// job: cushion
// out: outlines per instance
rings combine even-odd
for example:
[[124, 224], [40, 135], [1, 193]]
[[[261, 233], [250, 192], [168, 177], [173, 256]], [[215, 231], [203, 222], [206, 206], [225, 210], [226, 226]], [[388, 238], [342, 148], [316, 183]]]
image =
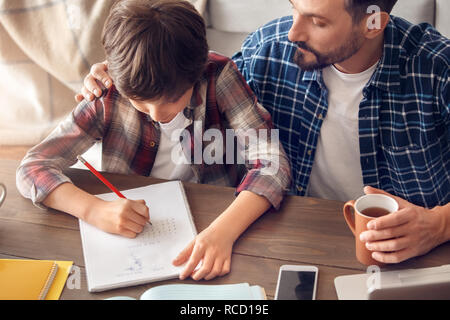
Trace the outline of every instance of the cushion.
[[436, 3], [436, 26], [437, 30], [441, 32], [446, 37], [450, 38], [450, 20], [448, 16], [450, 13], [450, 0], [437, 0]]
[[[415, 24], [418, 24], [423, 22], [427, 22], [434, 26], [435, 20], [435, 0], [399, 0], [395, 6], [392, 13], [393, 15], [401, 17]], [[443, 1], [449, 1], [445, 0]]]
[[209, 25], [214, 29], [227, 32], [249, 33], [254, 31], [266, 23], [274, 19], [284, 16], [292, 14], [292, 7], [288, 0], [208, 0], [209, 6], [208, 10], [209, 18]]
[[222, 31], [214, 29], [208, 28], [207, 31], [207, 37], [209, 46], [211, 50], [218, 52], [226, 56], [230, 57], [236, 52], [240, 50], [241, 46], [248, 34], [249, 33], [234, 33]]

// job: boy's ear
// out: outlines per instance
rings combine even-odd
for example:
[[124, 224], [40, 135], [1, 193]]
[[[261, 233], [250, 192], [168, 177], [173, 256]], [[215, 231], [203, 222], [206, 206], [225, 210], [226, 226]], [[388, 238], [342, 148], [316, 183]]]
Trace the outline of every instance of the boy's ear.
[[365, 27], [364, 26], [365, 32], [365, 37], [368, 39], [373, 39], [380, 35], [382, 33], [383, 33], [390, 20], [390, 16], [388, 12], [377, 11], [369, 15], [364, 19]]

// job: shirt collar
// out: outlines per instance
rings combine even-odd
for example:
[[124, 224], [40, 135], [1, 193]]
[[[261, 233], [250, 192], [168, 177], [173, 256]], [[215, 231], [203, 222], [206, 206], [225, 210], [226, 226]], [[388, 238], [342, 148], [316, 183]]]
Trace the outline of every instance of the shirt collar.
[[201, 80], [194, 85], [194, 86], [192, 95], [189, 103], [184, 110], [184, 114], [187, 118], [192, 120], [192, 119], [194, 115], [194, 109], [202, 105], [203, 101], [200, 90], [201, 84]]
[[384, 34], [384, 43], [383, 54], [380, 63], [373, 76], [368, 86], [373, 86], [385, 91], [400, 93], [400, 68], [399, 63], [400, 57], [403, 53], [403, 49], [400, 37], [397, 29], [391, 19], [386, 28]]

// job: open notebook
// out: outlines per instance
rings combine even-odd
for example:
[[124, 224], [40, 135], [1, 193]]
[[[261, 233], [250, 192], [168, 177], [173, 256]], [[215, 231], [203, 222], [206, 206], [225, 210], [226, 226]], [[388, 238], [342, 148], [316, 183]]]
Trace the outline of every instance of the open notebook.
[[[87, 275], [88, 287], [89, 291], [93, 292], [169, 279], [178, 277], [183, 267], [176, 267], [172, 265], [172, 261], [195, 237], [197, 233], [182, 184], [178, 180], [129, 190], [121, 191], [127, 199], [144, 199], [150, 211], [150, 219], [153, 225], [146, 225], [143, 231], [134, 239], [130, 239], [117, 235], [110, 234], [100, 230], [80, 220], [80, 229]], [[109, 201], [118, 199], [116, 194], [110, 193], [97, 196], [102, 199]]]

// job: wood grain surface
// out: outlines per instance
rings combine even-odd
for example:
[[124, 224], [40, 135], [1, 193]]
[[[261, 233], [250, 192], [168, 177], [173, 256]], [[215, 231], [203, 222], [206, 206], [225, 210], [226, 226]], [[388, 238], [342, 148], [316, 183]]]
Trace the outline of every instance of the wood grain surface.
[[[113, 290], [100, 293], [88, 293], [85, 270], [78, 220], [70, 215], [52, 210], [43, 210], [33, 205], [30, 200], [23, 198], [15, 188], [15, 172], [19, 162], [15, 160], [0, 160], [0, 181], [8, 187], [8, 194], [4, 204], [0, 209], [0, 258], [6, 258], [71, 260], [81, 270], [81, 287], [77, 289], [64, 288], [61, 299], [102, 299], [114, 296], [125, 295], [137, 298], [147, 289], [154, 286], [169, 283], [187, 283], [218, 284], [246, 282], [264, 287], [269, 299], [274, 298], [279, 267], [284, 264], [315, 265], [319, 267], [319, 280], [317, 294], [317, 299], [337, 299], [334, 283], [334, 278], [341, 275], [364, 273], [367, 268], [356, 260], [354, 252], [354, 238], [342, 217], [342, 202], [294, 196], [287, 196], [280, 210], [267, 212], [251, 226], [236, 242], [233, 250], [231, 274], [210, 281], [172, 280]], [[187, 196], [198, 232], [207, 227], [235, 198], [234, 189], [200, 184], [184, 183]], [[450, 256], [450, 244], [447, 243], [433, 250], [425, 256], [414, 258], [400, 264], [387, 266], [384, 270], [393, 270], [401, 268], [429, 267], [447, 264]], [[69, 169], [67, 174], [77, 186], [93, 194], [111, 192], [89, 172], [85, 170]], [[164, 181], [145, 177], [105, 173], [106, 178], [121, 190], [143, 186]]]

